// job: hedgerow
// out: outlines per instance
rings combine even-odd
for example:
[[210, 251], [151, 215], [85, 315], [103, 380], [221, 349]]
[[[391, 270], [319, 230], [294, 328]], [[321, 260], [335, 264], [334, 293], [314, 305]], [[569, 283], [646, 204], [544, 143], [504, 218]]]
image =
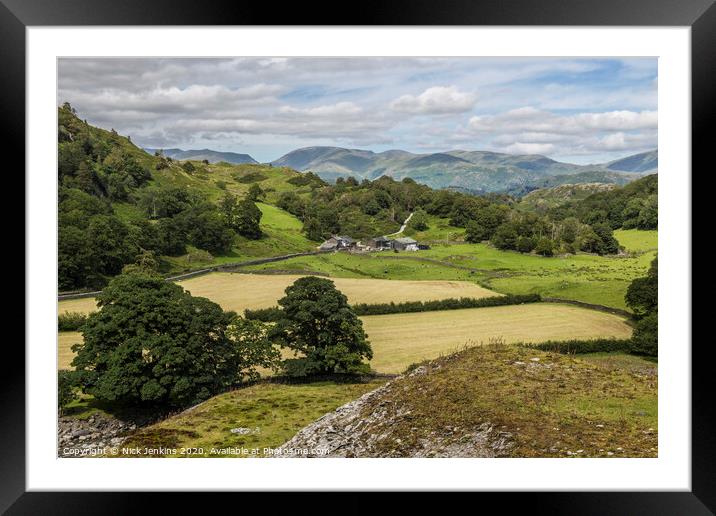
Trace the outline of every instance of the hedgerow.
[[76, 312], [66, 312], [58, 315], [58, 331], [78, 331], [85, 323], [87, 319], [87, 315], [82, 313]]
[[[423, 301], [416, 301], [397, 303], [368, 304], [364, 303], [352, 305], [353, 311], [360, 316], [423, 312], [432, 311], [501, 306], [540, 302], [542, 297], [538, 294], [528, 294], [526, 295], [510, 295], [481, 298], [450, 298], [441, 300]], [[272, 322], [278, 320], [281, 315], [281, 309], [277, 307], [253, 310], [246, 309], [245, 318], [260, 320], [266, 322]]]

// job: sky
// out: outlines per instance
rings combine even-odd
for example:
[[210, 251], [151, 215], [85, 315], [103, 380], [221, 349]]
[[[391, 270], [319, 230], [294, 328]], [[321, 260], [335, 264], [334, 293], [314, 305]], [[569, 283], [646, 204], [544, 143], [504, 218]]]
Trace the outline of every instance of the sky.
[[58, 106], [67, 100], [88, 123], [129, 135], [137, 145], [154, 148], [210, 149], [246, 153], [261, 162], [270, 162], [297, 148], [324, 145], [382, 151], [396, 148], [420, 154], [453, 150], [485, 150], [515, 154], [541, 154], [557, 160], [583, 164], [603, 162], [657, 148], [657, 58], [311, 58], [243, 57], [239, 58], [61, 58], [58, 64]]

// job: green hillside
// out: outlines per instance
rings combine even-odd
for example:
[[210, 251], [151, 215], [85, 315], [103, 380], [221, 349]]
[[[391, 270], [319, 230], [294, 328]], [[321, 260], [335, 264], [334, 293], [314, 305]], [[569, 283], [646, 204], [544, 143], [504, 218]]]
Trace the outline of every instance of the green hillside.
[[183, 271], [207, 265], [313, 250], [316, 245], [303, 234], [303, 223], [296, 217], [276, 206], [282, 194], [289, 192], [298, 199], [308, 199], [312, 190], [323, 185], [317, 177], [299, 173], [289, 168], [255, 164], [208, 163], [204, 161], [177, 161], [159, 154], [151, 155], [132, 143], [131, 139], [90, 125], [80, 119], [69, 104], [58, 109], [59, 251], [59, 285], [61, 291], [101, 287], [125, 266], [139, 261], [167, 274]]
[[[414, 215], [403, 234], [429, 244], [467, 242], [501, 250], [548, 257], [582, 252], [610, 255], [618, 254], [619, 246], [611, 231], [620, 228], [652, 229], [656, 227], [656, 176], [648, 176], [622, 188], [599, 187], [597, 192], [584, 197], [581, 186], [553, 189], [545, 210], [521, 210], [513, 197], [505, 194], [474, 195], [454, 190], [435, 190], [408, 177], [398, 180], [385, 176], [373, 180], [339, 179], [331, 186], [311, 172], [301, 173], [285, 166], [184, 160], [180, 162], [158, 152], [152, 155], [134, 145], [128, 137], [91, 126], [79, 119], [70, 105], [59, 108], [58, 144], [59, 210], [59, 290], [99, 289], [127, 266], [149, 268], [168, 275], [211, 265], [314, 250], [320, 241], [338, 233], [360, 239], [396, 233], [409, 215]], [[445, 163], [461, 166], [490, 159], [485, 153], [451, 153], [409, 158], [405, 153], [380, 153], [386, 159], [408, 159], [415, 165], [428, 170]], [[565, 172], [561, 164], [537, 157], [515, 162], [515, 156], [500, 155], [509, 166]], [[359, 166], [364, 156], [343, 156], [346, 165]], [[563, 203], [554, 198], [570, 198]]]
[[518, 205], [519, 208], [529, 211], [539, 211], [543, 212], [550, 208], [564, 204], [571, 201], [580, 200], [584, 199], [596, 192], [608, 191], [614, 189], [616, 185], [609, 183], [585, 183], [583, 184], [564, 184], [549, 188], [544, 188], [533, 191], [522, 197]]

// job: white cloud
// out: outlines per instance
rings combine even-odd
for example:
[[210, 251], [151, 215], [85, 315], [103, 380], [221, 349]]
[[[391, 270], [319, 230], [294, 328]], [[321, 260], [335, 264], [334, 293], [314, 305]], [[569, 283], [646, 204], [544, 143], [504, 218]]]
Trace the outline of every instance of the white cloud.
[[[58, 61], [58, 104], [69, 100], [83, 119], [102, 127], [113, 128], [139, 144], [162, 147], [196, 145], [259, 154], [255, 157], [265, 162], [302, 145], [368, 146], [377, 151], [391, 147], [416, 151], [425, 145], [438, 152], [458, 146], [469, 149], [541, 151], [553, 155], [585, 156], [595, 162], [656, 146], [657, 66], [654, 58], [285, 58], [271, 56], [222, 58], [63, 58]], [[483, 113], [471, 118], [477, 105]]]
[[532, 107], [522, 107], [501, 114], [471, 117], [468, 123], [469, 130], [479, 132], [517, 133], [522, 132], [554, 134], [592, 133], [601, 131], [618, 130], [626, 131], [641, 129], [656, 129], [658, 124], [658, 115], [656, 111], [615, 111], [599, 113], [581, 113], [574, 115], [558, 115], [548, 111], [536, 109]]
[[633, 111], [625, 110], [598, 112], [587, 112], [564, 115], [530, 106], [524, 106], [493, 115], [472, 116], [465, 127], [458, 129], [453, 140], [457, 142], [480, 138], [487, 141], [486, 147], [496, 151], [520, 154], [541, 154], [555, 156], [603, 155], [613, 153], [629, 154], [657, 148], [658, 111]]
[[657, 111], [643, 111], [639, 112], [625, 111], [614, 111], [602, 113], [584, 113], [567, 120], [570, 125], [586, 129], [609, 130], [628, 130], [654, 128], [658, 127], [658, 115]]
[[551, 154], [555, 150], [555, 146], [552, 144], [528, 143], [516, 142], [504, 148], [505, 152], [512, 154]]
[[393, 101], [390, 106], [394, 111], [420, 115], [429, 114], [443, 114], [460, 113], [468, 111], [472, 109], [476, 101], [476, 97], [475, 93], [461, 92], [454, 86], [436, 86], [427, 89], [418, 96], [408, 95], [404, 95]]
[[282, 106], [278, 111], [281, 115], [299, 116], [315, 118], [328, 117], [343, 117], [347, 116], [351, 117], [363, 114], [363, 109], [359, 106], [352, 102], [342, 102], [330, 105], [325, 105], [309, 108], [297, 108], [290, 106]]

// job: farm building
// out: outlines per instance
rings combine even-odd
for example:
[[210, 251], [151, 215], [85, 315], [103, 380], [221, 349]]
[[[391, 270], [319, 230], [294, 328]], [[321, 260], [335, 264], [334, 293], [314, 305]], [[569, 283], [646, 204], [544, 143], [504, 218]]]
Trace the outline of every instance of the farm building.
[[411, 238], [407, 237], [401, 237], [403, 238], [398, 238], [393, 241], [393, 248], [399, 250], [414, 251], [418, 251], [418, 246], [417, 241]]
[[368, 240], [368, 246], [374, 249], [388, 249], [392, 248], [392, 240], [384, 236], [379, 236]]
[[357, 241], [347, 236], [337, 236], [338, 244], [340, 249], [349, 249], [357, 247]]
[[319, 247], [320, 250], [326, 251], [335, 250], [350, 249], [355, 248], [357, 244], [355, 240], [349, 237], [345, 236], [334, 236], [322, 243]]

